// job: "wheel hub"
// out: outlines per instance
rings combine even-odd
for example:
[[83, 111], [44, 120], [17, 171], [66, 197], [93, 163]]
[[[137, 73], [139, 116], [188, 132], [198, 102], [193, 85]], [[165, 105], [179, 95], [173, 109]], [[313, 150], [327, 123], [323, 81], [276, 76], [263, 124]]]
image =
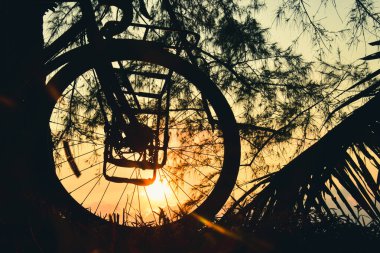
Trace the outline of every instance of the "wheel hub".
[[141, 124], [133, 124], [129, 125], [126, 131], [126, 135], [122, 140], [121, 142], [122, 146], [130, 148], [132, 152], [141, 152], [145, 151], [152, 142], [154, 137], [154, 135], [153, 130], [149, 127], [145, 125]]

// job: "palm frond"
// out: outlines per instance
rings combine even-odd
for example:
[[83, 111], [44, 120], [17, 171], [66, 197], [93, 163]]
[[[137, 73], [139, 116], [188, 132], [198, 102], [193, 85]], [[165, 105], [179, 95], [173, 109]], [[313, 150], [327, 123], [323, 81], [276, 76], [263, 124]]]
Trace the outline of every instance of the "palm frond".
[[[337, 110], [364, 96], [369, 96], [373, 98], [354, 112], [314, 144], [279, 171], [257, 181], [251, 189], [233, 204], [227, 212], [226, 219], [233, 214], [244, 217], [244, 227], [253, 229], [259, 225], [269, 223], [279, 225], [289, 222], [290, 218], [295, 216], [302, 217], [317, 213], [318, 217], [326, 218], [340, 216], [347, 220], [361, 225], [380, 224], [380, 93], [376, 90], [379, 85], [379, 81], [375, 81], [371, 86], [343, 103]], [[380, 70], [377, 70], [358, 84], [365, 82], [377, 75]], [[367, 90], [376, 91], [368, 94]], [[258, 188], [264, 188], [258, 192]]]

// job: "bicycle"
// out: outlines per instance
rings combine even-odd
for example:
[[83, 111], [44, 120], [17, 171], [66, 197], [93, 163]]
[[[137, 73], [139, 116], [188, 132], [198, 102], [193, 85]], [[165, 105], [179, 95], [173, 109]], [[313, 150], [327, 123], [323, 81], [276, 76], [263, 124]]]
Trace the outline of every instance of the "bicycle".
[[[191, 219], [194, 213], [212, 219], [228, 199], [237, 178], [240, 158], [240, 141], [235, 119], [231, 109], [221, 92], [205, 73], [200, 70], [195, 61], [190, 62], [182, 57], [195, 58], [191, 51], [196, 47], [198, 35], [190, 31], [131, 23], [132, 1], [104, 1], [100, 4], [113, 5], [123, 10], [125, 16], [119, 21], [110, 22], [99, 30], [91, 0], [78, 0], [83, 17], [45, 49], [45, 73], [49, 77], [46, 86], [47, 93], [46, 104], [52, 139], [55, 176], [54, 180], [59, 181], [62, 191], [60, 198], [64, 199], [69, 211], [66, 215], [91, 219], [98, 222], [116, 224], [122, 228], [157, 227], [179, 223]], [[158, 30], [178, 34], [179, 39], [174, 46], [145, 40], [147, 33]], [[112, 37], [124, 31], [129, 25], [145, 29], [143, 40], [116, 39]], [[88, 43], [62, 54], [58, 54], [85, 32]]]

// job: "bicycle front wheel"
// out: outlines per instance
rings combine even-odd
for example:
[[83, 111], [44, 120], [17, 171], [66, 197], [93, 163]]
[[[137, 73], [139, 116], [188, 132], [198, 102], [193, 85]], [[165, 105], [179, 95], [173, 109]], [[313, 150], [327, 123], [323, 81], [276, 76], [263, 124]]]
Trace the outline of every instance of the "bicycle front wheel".
[[[149, 146], [157, 153], [157, 163], [162, 162], [162, 166], [158, 168], [155, 182], [150, 185], [140, 185], [129, 182], [116, 182], [108, 180], [102, 172], [104, 165], [110, 177], [142, 179], [151, 177], [153, 171], [139, 166], [122, 166], [116, 163], [105, 163], [104, 154], [106, 134], [104, 125], [112, 119], [112, 110], [102, 104], [102, 89], [92, 62], [82, 60], [92, 58], [95, 52], [89, 45], [75, 50], [71, 53], [69, 62], [51, 78], [46, 87], [53, 94], [50, 105], [50, 126], [54, 147], [53, 154], [57, 179], [63, 186], [65, 196], [77, 212], [81, 212], [84, 216], [107, 222], [116, 223], [125, 227], [155, 227], [174, 223], [188, 219], [194, 213], [207, 218], [212, 218], [222, 207], [231, 193], [237, 177], [240, 159], [240, 140], [234, 116], [225, 98], [213, 82], [204, 74], [187, 62], [150, 42], [127, 40], [109, 40], [106, 45], [108, 58], [114, 68], [114, 73], [126, 99], [133, 109], [140, 124], [147, 126], [154, 132], [154, 145]], [[115, 154], [131, 161], [141, 162], [142, 156], [154, 151], [138, 152], [128, 150], [121, 154]]]

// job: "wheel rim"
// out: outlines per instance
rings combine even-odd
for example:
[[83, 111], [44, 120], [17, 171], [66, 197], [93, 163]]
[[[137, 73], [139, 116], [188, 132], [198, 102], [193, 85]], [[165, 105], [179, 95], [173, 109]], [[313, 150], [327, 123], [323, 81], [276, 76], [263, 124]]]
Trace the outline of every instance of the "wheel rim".
[[[151, 186], [138, 186], [131, 184], [116, 184], [105, 180], [100, 171], [104, 134], [104, 130], [96, 126], [94, 118], [101, 122], [101, 117], [97, 114], [98, 110], [91, 87], [96, 87], [94, 80], [88, 79], [87, 74], [94, 74], [91, 70], [82, 74], [80, 78], [65, 88], [60, 87], [62, 94], [55, 105], [50, 118], [50, 125], [55, 142], [55, 162], [57, 170], [57, 175], [68, 193], [81, 205], [94, 214], [105, 220], [112, 220], [122, 225], [130, 227], [139, 226], [158, 226], [179, 220], [195, 210], [203, 214], [215, 213], [221, 204], [215, 204], [217, 200], [226, 199], [226, 192], [231, 190], [231, 183], [236, 179], [237, 169], [230, 168], [226, 176], [221, 177], [222, 170], [226, 170], [225, 152], [231, 153], [231, 147], [225, 147], [224, 137], [234, 139], [227, 131], [222, 132], [213, 128], [202, 103], [201, 92], [197, 87], [189, 85], [185, 78], [181, 74], [174, 77], [172, 96], [177, 99], [172, 99], [170, 105], [170, 134], [167, 165], [157, 171], [157, 181]], [[143, 171], [133, 168], [119, 168], [110, 164], [107, 168], [110, 174], [125, 177], [149, 177], [150, 171]], [[148, 80], [143, 80], [139, 75], [131, 76], [131, 83], [142, 92], [153, 92], [157, 85]], [[63, 140], [68, 142], [75, 161], [82, 173], [81, 177], [76, 178], [67, 161], [67, 155], [63, 146]], [[157, 125], [157, 121], [150, 115], [141, 114], [139, 118], [148, 126]], [[226, 186], [223, 194], [219, 192], [212, 192], [217, 184]], [[157, 70], [157, 65], [144, 63], [141, 68]], [[69, 117], [71, 129], [63, 135], [63, 130]], [[153, 103], [151, 99], [142, 99], [142, 105], [148, 107]], [[218, 123], [217, 115], [219, 108], [209, 110]], [[217, 196], [210, 202], [204, 201], [213, 194]], [[130, 67], [130, 62], [124, 61], [125, 67]], [[159, 67], [161, 71], [170, 71], [166, 68]], [[231, 167], [231, 161], [227, 161], [227, 166]], [[233, 158], [238, 159], [236, 150]], [[234, 121], [222, 119], [232, 124]], [[81, 106], [81, 100], [87, 103]], [[60, 83], [56, 79], [52, 83]], [[210, 209], [206, 213], [201, 210]], [[73, 118], [73, 113], [78, 114]], [[131, 63], [136, 64], [136, 60]]]

